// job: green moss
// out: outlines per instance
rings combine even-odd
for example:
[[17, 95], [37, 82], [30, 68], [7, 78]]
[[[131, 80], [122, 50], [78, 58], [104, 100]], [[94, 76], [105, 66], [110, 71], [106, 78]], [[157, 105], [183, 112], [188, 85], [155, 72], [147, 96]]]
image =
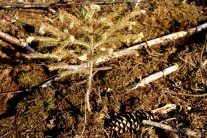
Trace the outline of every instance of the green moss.
[[43, 80], [44, 79], [42, 75], [37, 73], [38, 72], [33, 71], [27, 72], [23, 71], [19, 73], [18, 77], [18, 81], [20, 85], [27, 87], [33, 87], [39, 85]]
[[55, 106], [55, 105], [52, 101], [48, 101], [45, 106], [46, 111], [47, 110], [50, 110], [54, 108]]

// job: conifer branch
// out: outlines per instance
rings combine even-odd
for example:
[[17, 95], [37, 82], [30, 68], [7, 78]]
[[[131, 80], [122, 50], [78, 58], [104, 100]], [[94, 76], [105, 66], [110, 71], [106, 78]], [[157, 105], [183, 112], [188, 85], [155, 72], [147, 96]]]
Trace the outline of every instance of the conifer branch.
[[[91, 49], [92, 48], [90, 44], [91, 43], [83, 42], [85, 41], [75, 40], [70, 40], [72, 41], [68, 41], [69, 42], [73, 44], [80, 45], [80, 46], [84, 46], [89, 49]], [[66, 41], [66, 42], [67, 42], [67, 41]]]
[[[198, 26], [190, 29], [186, 31], [182, 31], [173, 33], [168, 35], [157, 38], [141, 43], [125, 49], [123, 50], [117, 51], [110, 55], [102, 56], [94, 60], [94, 66], [97, 66], [104, 63], [108, 62], [108, 61], [117, 59], [127, 55], [133, 55], [137, 53], [136, 51], [145, 47], [153, 47], [163, 45], [177, 40], [184, 37], [192, 35], [194, 33], [199, 32], [207, 28], [207, 23], [205, 23], [203, 24]], [[65, 64], [66, 63], [61, 63], [60, 65], [63, 68], [61, 69], [70, 69], [74, 67], [74, 64], [73, 66]], [[76, 65], [75, 68], [87, 67], [87, 63], [85, 63], [81, 65]], [[55, 66], [59, 66], [59, 65], [60, 64], [53, 65]]]
[[140, 34], [126, 34], [115, 36], [113, 36], [106, 40], [101, 43], [103, 44], [112, 43], [121, 41], [122, 42], [127, 43], [125, 44], [130, 43], [127, 45], [130, 45], [132, 43], [137, 43], [141, 41], [144, 37], [143, 33], [138, 33]]
[[61, 10], [60, 9], [59, 14], [62, 14], [64, 17], [65, 18], [69, 19], [70, 21], [76, 23], [73, 25], [77, 25], [78, 27], [82, 27], [79, 25], [82, 25], [82, 21], [75, 16], [70, 13], [67, 12], [63, 10]]
[[140, 10], [136, 11], [136, 10], [130, 13], [119, 21], [114, 26], [114, 28], [109, 29], [106, 31], [105, 32], [103, 35], [104, 36], [107, 38], [108, 38], [112, 35], [117, 31], [125, 28], [126, 27], [133, 25], [135, 25], [135, 22], [128, 21], [130, 20], [130, 19], [137, 16], [141, 14], [145, 14], [146, 11], [144, 10]]
[[60, 37], [64, 37], [66, 34], [56, 27], [50, 24], [47, 24], [47, 25], [44, 23], [43, 22], [39, 28], [39, 31], [38, 32], [40, 35], [51, 34], [56, 37], [59, 38]]

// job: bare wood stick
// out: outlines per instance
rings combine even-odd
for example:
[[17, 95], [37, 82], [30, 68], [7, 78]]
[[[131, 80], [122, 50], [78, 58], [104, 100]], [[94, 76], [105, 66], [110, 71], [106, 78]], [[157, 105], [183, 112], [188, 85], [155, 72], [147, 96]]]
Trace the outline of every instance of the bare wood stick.
[[171, 126], [164, 124], [160, 123], [147, 120], [143, 120], [142, 122], [144, 125], [148, 125], [153, 126], [166, 130], [178, 133], [186, 134], [185, 135], [194, 137], [199, 138], [201, 137], [201, 134], [198, 133], [189, 129], [181, 128], [183, 129], [179, 128], [174, 128]]
[[[198, 26], [190, 29], [186, 31], [183, 31], [177, 32], [164, 36], [155, 39], [149, 40], [149, 41], [138, 44], [126, 49], [115, 52], [111, 55], [109, 55], [103, 56], [94, 60], [94, 66], [96, 66], [107, 62], [111, 60], [117, 59], [127, 55], [131, 55], [135, 54], [136, 51], [143, 48], [144, 47], [149, 47], [158, 46], [172, 42], [181, 38], [184, 37], [191, 35], [194, 33], [199, 32], [207, 28], [207, 23], [205, 23], [203, 24]], [[52, 70], [59, 69], [57, 68], [64, 69], [73, 69], [88, 68], [88, 63], [86, 63], [79, 65], [69, 65], [65, 63], [60, 63], [62, 64], [57, 64], [52, 66], [51, 68], [49, 67]]]
[[6, 4], [8, 3], [2, 3], [4, 4], [0, 4], [0, 8], [5, 8], [3, 9], [8, 8], [47, 8], [52, 4], [50, 3], [10, 3]]
[[5, 33], [1, 31], [0, 32], [0, 37], [4, 40], [13, 44], [17, 45], [22, 46], [22, 45], [19, 39], [16, 38]]
[[1, 92], [0, 95], [10, 94], [14, 93], [29, 92], [32, 90], [36, 89], [37, 88], [45, 88], [52, 84], [54, 82], [58, 80], [58, 76], [56, 75], [54, 76], [53, 76], [42, 83], [29, 89], [21, 90], [13, 91]]
[[0, 38], [1, 38], [6, 41], [12, 44], [14, 44], [22, 47], [29, 51], [29, 52], [33, 53], [36, 51], [34, 49], [29, 46], [29, 45], [25, 43], [26, 44], [23, 43], [18, 39], [5, 33], [0, 30]]
[[106, 55], [108, 56], [101, 57], [96, 60], [94, 64], [96, 65], [99, 64], [104, 63], [112, 59], [116, 59], [121, 57], [123, 56], [130, 55], [134, 54], [134, 50], [138, 50], [148, 46], [149, 47], [158, 46], [172, 42], [188, 35], [192, 35], [194, 33], [199, 32], [207, 28], [207, 23], [205, 23], [203, 24], [198, 26], [190, 29], [186, 31], [183, 31], [177, 32], [164, 36], [155, 39], [149, 40], [149, 41], [138, 44], [123, 50], [115, 52], [111, 55]]
[[20, 90], [14, 91], [0, 92], [0, 95], [4, 95], [17, 93], [28, 92], [30, 90], [28, 89], [24, 90]]
[[137, 87], [142, 87], [150, 83], [151, 82], [163, 77], [177, 70], [178, 70], [178, 65], [176, 65], [178, 64], [174, 65], [163, 70], [150, 75], [144, 78], [138, 83], [136, 82], [127, 86], [127, 89], [131, 90], [130, 91], [139, 88]]
[[155, 114], [153, 113], [165, 114], [177, 109], [177, 105], [175, 104], [166, 104], [165, 106], [152, 110], [151, 113], [152, 113]]

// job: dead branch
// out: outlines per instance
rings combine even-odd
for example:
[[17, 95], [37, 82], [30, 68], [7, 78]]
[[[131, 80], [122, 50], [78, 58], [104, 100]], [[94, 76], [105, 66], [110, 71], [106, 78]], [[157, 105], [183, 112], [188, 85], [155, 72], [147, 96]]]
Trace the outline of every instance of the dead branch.
[[115, 52], [111, 55], [104, 56], [97, 59], [96, 60], [94, 63], [96, 65], [98, 65], [104, 63], [113, 59], [113, 60], [119, 58], [120, 58], [127, 55], [132, 55], [134, 54], [134, 50], [138, 50], [143, 48], [144, 47], [150, 47], [163, 45], [174, 41], [184, 37], [192, 35], [194, 33], [199, 32], [207, 28], [207, 23], [205, 23], [203, 24], [198, 26], [190, 29], [186, 31], [183, 31], [177, 32], [164, 36], [155, 39], [149, 40], [149, 41], [138, 44], [123, 50]]
[[0, 37], [4, 40], [12, 44], [13, 44], [17, 45], [22, 46], [22, 45], [19, 39], [16, 38], [5, 33], [1, 31], [0, 32]]
[[[180, 38], [192, 35], [194, 33], [199, 32], [207, 28], [207, 23], [205, 23], [203, 24], [198, 26], [190, 29], [186, 31], [183, 31], [177, 32], [164, 36], [155, 39], [149, 40], [149, 41], [138, 44], [126, 49], [115, 52], [113, 54], [109, 55], [103, 56], [94, 60], [94, 66], [97, 66], [104, 63], [108, 62], [108, 61], [117, 59], [127, 55], [133, 55], [137, 53], [137, 50], [141, 49], [144, 47], [151, 47], [163, 45], [174, 41], [180, 39]], [[79, 65], [69, 65], [65, 63], [60, 63], [62, 64], [57, 64], [52, 66], [51, 70], [58, 69], [75, 69], [73, 70], [84, 68], [88, 68], [88, 63], [86, 63]]]
[[29, 51], [30, 53], [34, 53], [36, 51], [27, 44], [22, 43], [19, 39], [16, 38], [5, 33], [0, 30], [0, 38], [1, 38], [5, 41], [9, 42], [9, 43], [17, 45], [22, 47]]
[[56, 75], [54, 76], [53, 76], [42, 83], [29, 89], [21, 90], [13, 91], [1, 92], [0, 95], [10, 94], [14, 93], [29, 92], [32, 90], [36, 89], [37, 88], [45, 88], [52, 84], [54, 82], [58, 80], [58, 76]]
[[150, 83], [151, 82], [163, 77], [177, 70], [178, 69], [178, 65], [176, 65], [178, 64], [174, 65], [163, 70], [150, 75], [144, 78], [138, 83], [136, 82], [127, 86], [127, 89], [131, 90], [130, 91], [139, 88], [137, 87], [142, 87]]
[[169, 125], [164, 124], [160, 123], [147, 120], [143, 120], [142, 122], [144, 125], [148, 125], [160, 128], [166, 130], [178, 133], [180, 133], [184, 134], [188, 136], [199, 138], [201, 137], [201, 134], [197, 132], [193, 131], [189, 129], [181, 128], [175, 128]]
[[[98, 71], [109, 70], [113, 68], [111, 67], [102, 67], [98, 68], [93, 68], [93, 72], [94, 71], [92, 75], [93, 77]], [[82, 81], [73, 83], [73, 85], [81, 85], [86, 83], [87, 81], [88, 80], [84, 80]]]
[[8, 3], [2, 3], [4, 4], [0, 4], [0, 8], [4, 9], [13, 8], [46, 8], [50, 7], [51, 4], [49, 3], [10, 3], [6, 4]]
[[165, 106], [152, 110], [151, 113], [152, 113], [155, 114], [153, 113], [165, 114], [177, 109], [177, 105], [175, 104], [166, 104]]

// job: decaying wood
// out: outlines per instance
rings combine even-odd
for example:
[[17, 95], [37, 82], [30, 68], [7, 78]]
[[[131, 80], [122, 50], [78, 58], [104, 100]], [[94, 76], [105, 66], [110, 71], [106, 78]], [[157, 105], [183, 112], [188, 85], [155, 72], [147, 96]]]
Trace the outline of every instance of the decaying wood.
[[4, 9], [13, 8], [46, 8], [50, 7], [51, 4], [49, 3], [2, 3], [4, 4], [0, 4], [0, 8]]
[[151, 113], [152, 113], [155, 114], [153, 113], [165, 114], [177, 109], [177, 105], [175, 104], [166, 104], [165, 106], [152, 110]]
[[142, 87], [150, 83], [151, 82], [152, 82], [159, 79], [160, 78], [164, 77], [169, 74], [177, 70], [178, 70], [178, 65], [176, 65], [178, 64], [174, 65], [163, 70], [150, 75], [144, 78], [137, 83], [137, 82], [134, 83], [127, 86], [127, 89], [132, 90], [139, 88], [137, 87]]
[[0, 32], [0, 37], [4, 40], [12, 44], [13, 44], [17, 45], [22, 46], [22, 45], [19, 39], [16, 38], [5, 33], [1, 31]]
[[141, 43], [125, 49], [120, 51], [115, 52], [111, 55], [104, 56], [99, 58], [94, 61], [94, 65], [97, 65], [110, 61], [110, 60], [120, 58], [127, 55], [131, 55], [134, 54], [134, 51], [141, 49], [145, 47], [149, 47], [149, 48], [157, 46], [160, 46], [174, 41], [184, 37], [189, 36], [197, 32], [199, 32], [207, 28], [207, 23], [205, 23], [203, 24], [198, 26], [190, 29], [186, 31], [181, 31], [177, 32], [164, 36], [154, 39]]
[[[173, 127], [166, 124], [155, 122], [150, 121], [146, 120], [144, 120], [143, 123], [144, 124], [150, 125], [164, 129], [170, 132], [181, 133], [187, 135], [187, 136], [196, 137], [198, 138], [201, 137], [201, 133], [200, 132], [196, 132], [186, 128], [173, 128]], [[175, 104], [166, 104], [165, 106], [152, 110], [151, 113], [156, 114], [165, 114], [170, 112], [174, 110], [177, 110], [177, 105]], [[173, 119], [172, 117], [171, 119]]]
[[143, 124], [152, 126], [160, 128], [166, 130], [178, 133], [186, 134], [185, 135], [197, 138], [201, 138], [201, 134], [197, 132], [193, 131], [189, 129], [181, 128], [175, 128], [169, 125], [164, 124], [160, 123], [147, 120], [143, 120], [142, 122]]
[[33, 53], [36, 51], [34, 49], [29, 46], [29, 45], [25, 43], [26, 44], [23, 43], [18, 39], [5, 33], [0, 30], [0, 38], [1, 38], [5, 41], [9, 42], [9, 43], [17, 45], [22, 47], [29, 51], [29, 52]]

